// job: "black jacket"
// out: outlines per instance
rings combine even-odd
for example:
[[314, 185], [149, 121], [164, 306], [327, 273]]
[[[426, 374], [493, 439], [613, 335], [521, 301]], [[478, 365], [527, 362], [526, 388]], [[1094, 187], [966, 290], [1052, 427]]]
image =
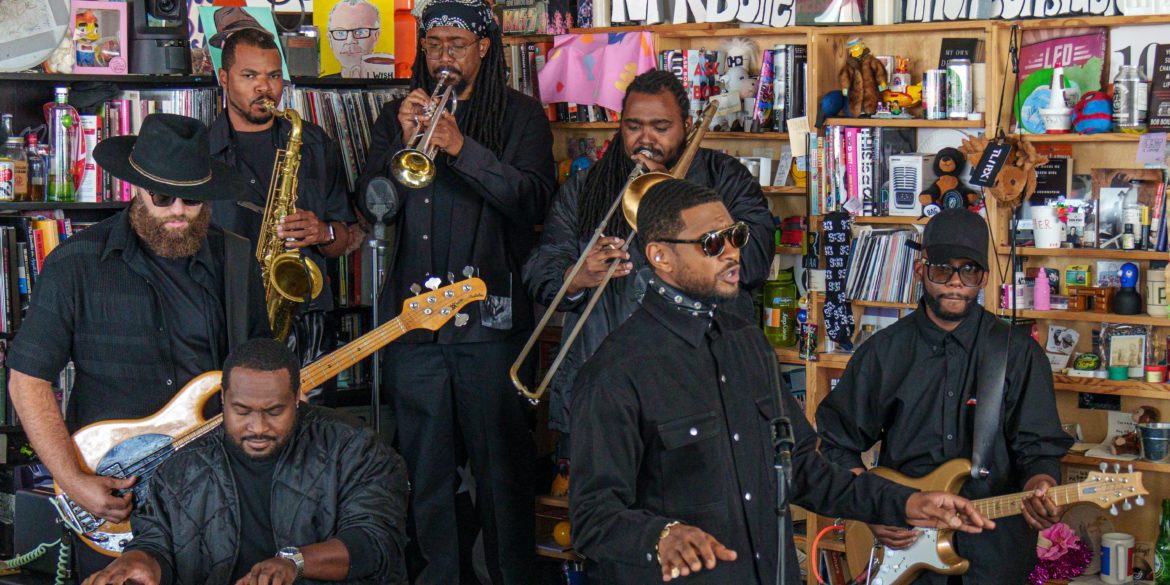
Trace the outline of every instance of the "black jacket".
[[[329, 409], [300, 404], [296, 429], [275, 467], [271, 496], [271, 517], [276, 547], [313, 545], [333, 538], [343, 531], [363, 530], [372, 542], [379, 543], [376, 577], [348, 583], [406, 583], [403, 553], [406, 545], [405, 514], [407, 499], [406, 468], [400, 456], [383, 443], [371, 429]], [[173, 583], [190, 584], [229, 585], [238, 549], [240, 510], [221, 427], [182, 450], [157, 469], [146, 504], [135, 508], [131, 521], [135, 536], [126, 550], [143, 550], [160, 560], [166, 578], [168, 566], [173, 569]]]
[[[429, 275], [446, 279], [449, 271], [458, 281], [467, 265], [487, 284], [488, 298], [463, 310], [470, 318], [467, 328], [444, 327], [436, 332], [415, 331], [402, 336], [402, 342], [464, 343], [502, 340], [533, 328], [532, 306], [521, 280], [521, 266], [537, 241], [535, 227], [543, 220], [556, 184], [551, 133], [544, 110], [538, 101], [510, 89], [501, 116], [502, 149], [500, 155], [468, 136], [458, 157], [436, 156], [437, 176], [432, 184], [419, 190], [394, 183], [402, 206], [395, 220], [397, 227], [392, 262], [380, 306], [387, 318], [399, 314], [403, 300], [415, 295], [409, 290], [412, 283], [423, 284]], [[361, 195], [374, 177], [389, 177], [389, 161], [402, 148], [403, 138], [397, 119], [401, 99], [385, 105], [371, 132], [370, 158], [358, 187]], [[462, 125], [468, 110], [460, 107], [455, 118]], [[359, 205], [364, 205], [364, 197], [359, 195]]]
[[[741, 163], [730, 156], [701, 147], [686, 176], [687, 181], [713, 188], [719, 193], [733, 218], [747, 223], [751, 231], [750, 243], [741, 253], [741, 286], [749, 291], [765, 281], [775, 250], [773, 221], [758, 183]], [[648, 267], [643, 244], [637, 237], [628, 250], [635, 269], [629, 276], [612, 281], [589, 317], [552, 381], [550, 399], [550, 428], [567, 433], [570, 425], [569, 409], [571, 389], [580, 366], [597, 350], [605, 338], [637, 309], [645, 291], [646, 275], [641, 269]], [[559, 191], [548, 213], [539, 245], [524, 266], [524, 283], [535, 302], [548, 305], [562, 285], [565, 271], [573, 265], [584, 251], [589, 238], [581, 236], [578, 216], [580, 191], [587, 175], [580, 172], [568, 181]], [[569, 331], [576, 323], [591, 294], [591, 290], [573, 301], [565, 300], [557, 310], [566, 311], [564, 331]]]

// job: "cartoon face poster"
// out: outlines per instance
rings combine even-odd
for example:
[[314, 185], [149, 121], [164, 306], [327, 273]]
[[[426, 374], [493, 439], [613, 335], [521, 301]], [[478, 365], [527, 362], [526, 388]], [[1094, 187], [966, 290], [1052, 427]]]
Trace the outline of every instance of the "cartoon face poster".
[[389, 0], [314, 0], [313, 24], [321, 31], [321, 76], [339, 74], [347, 78], [394, 78], [394, 4]]
[[[279, 39], [278, 33], [272, 10], [267, 8], [243, 7], [244, 11], [255, 19], [264, 29], [272, 34], [274, 38]], [[218, 32], [214, 20], [214, 13], [222, 7], [205, 5], [200, 7], [200, 18], [205, 40], [209, 40]], [[218, 71], [222, 64], [221, 60], [222, 50], [209, 45], [205, 45], [209, 52], [214, 71]], [[281, 53], [282, 70], [284, 79], [289, 81], [290, 77], [283, 49], [278, 41], [277, 48]]]

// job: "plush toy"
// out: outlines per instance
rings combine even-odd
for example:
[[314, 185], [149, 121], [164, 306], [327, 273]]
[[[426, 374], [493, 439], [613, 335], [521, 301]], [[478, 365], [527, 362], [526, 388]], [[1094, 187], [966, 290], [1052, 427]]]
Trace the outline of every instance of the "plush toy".
[[825, 118], [841, 115], [847, 117], [851, 116], [848, 109], [848, 104], [842, 92], [838, 90], [834, 90], [826, 93], [821, 99], [816, 124], [817, 128], [823, 127]]
[[76, 16], [74, 37], [75, 45], [75, 57], [77, 66], [83, 66], [94, 67], [98, 65], [96, 58], [96, 43], [100, 37], [97, 31], [98, 25], [95, 15], [91, 10], [81, 10]]
[[855, 38], [846, 43], [850, 55], [839, 71], [839, 80], [844, 95], [848, 98], [850, 110], [856, 117], [867, 117], [875, 112], [880, 93], [887, 89], [888, 74], [885, 67], [869, 50], [859, 38]]
[[1081, 134], [1092, 134], [1112, 131], [1112, 102], [1103, 92], [1093, 91], [1083, 95], [1074, 108], [1073, 123], [1074, 130]]
[[937, 178], [935, 182], [919, 195], [923, 215], [929, 217], [938, 213], [945, 209], [970, 207], [978, 201], [978, 193], [962, 184], [959, 178], [966, 164], [962, 153], [956, 148], [948, 147], [940, 150], [935, 157], [933, 167]]
[[[991, 195], [997, 200], [1013, 208], [1018, 206], [1035, 192], [1037, 181], [1035, 168], [1048, 162], [1048, 157], [1038, 154], [1035, 148], [1030, 142], [1022, 140], [1019, 136], [1007, 136], [1005, 140], [1012, 146], [1011, 158], [1001, 169], [995, 180], [994, 185], [988, 189]], [[970, 164], [977, 165], [991, 140], [985, 137], [972, 137], [963, 140], [960, 150]]]
[[758, 57], [759, 49], [755, 42], [745, 37], [735, 37], [724, 41], [719, 50], [726, 55], [723, 65], [723, 73], [716, 78], [723, 92], [716, 97], [720, 104], [717, 113], [710, 126], [712, 131], [730, 131], [743, 128], [745, 118], [750, 115], [743, 100], [754, 98], [758, 81], [751, 77], [749, 68]]

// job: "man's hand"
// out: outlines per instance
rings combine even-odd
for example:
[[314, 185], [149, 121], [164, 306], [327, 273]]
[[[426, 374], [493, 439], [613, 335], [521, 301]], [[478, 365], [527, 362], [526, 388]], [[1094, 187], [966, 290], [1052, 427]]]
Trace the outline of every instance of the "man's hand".
[[664, 582], [669, 582], [674, 578], [688, 576], [705, 568], [709, 570], [714, 569], [718, 560], [728, 562], [736, 560], [737, 553], [726, 548], [713, 537], [698, 528], [680, 524], [672, 527], [666, 537], [660, 540], [658, 546], [658, 555]]
[[292, 560], [281, 558], [272, 558], [260, 562], [253, 566], [249, 573], [237, 581], [234, 585], [292, 585], [296, 580], [296, 565]]
[[114, 523], [121, 523], [129, 518], [133, 505], [133, 494], [128, 491], [119, 497], [111, 493], [117, 490], [128, 490], [137, 482], [137, 477], [122, 479], [81, 473], [75, 477], [63, 478], [60, 484], [65, 494], [84, 509], [94, 515]]
[[[464, 137], [458, 126], [454, 116], [448, 111], [442, 111], [435, 122], [437, 125], [432, 135], [430, 144], [437, 147], [452, 157], [458, 156], [464, 144]], [[421, 122], [425, 131], [430, 122], [430, 118], [421, 118]]]
[[327, 243], [330, 239], [328, 224], [317, 217], [314, 212], [302, 209], [285, 217], [278, 226], [277, 233], [278, 237], [286, 240], [286, 248], [300, 248]]
[[643, 163], [650, 172], [669, 172], [669, 169], [660, 161], [650, 157], [649, 155], [644, 152], [636, 152], [632, 158], [635, 163]]
[[568, 296], [575, 295], [583, 290], [594, 288], [600, 284], [612, 261], [621, 261], [621, 265], [615, 270], [613, 277], [618, 278], [626, 276], [632, 271], [633, 263], [628, 261], [630, 257], [628, 252], [620, 249], [624, 242], [621, 238], [613, 237], [601, 237], [588, 253], [584, 264], [573, 279], [567, 291]]
[[418, 118], [422, 116], [426, 108], [430, 102], [430, 96], [424, 89], [417, 88], [411, 91], [403, 101], [398, 112], [398, 120], [403, 133], [402, 136], [404, 142], [414, 131], [418, 130]]
[[913, 526], [943, 529], [951, 529], [971, 533], [978, 533], [985, 529], [994, 529], [996, 523], [983, 517], [967, 499], [947, 492], [931, 491], [929, 492], [918, 492], [911, 495], [907, 502], [905, 511], [907, 522]]
[[1044, 474], [1032, 476], [1025, 486], [1025, 491], [1034, 492], [1023, 501], [1022, 514], [1029, 525], [1039, 531], [1049, 527], [1058, 522], [1063, 511], [1063, 507], [1057, 506], [1047, 492], [1051, 488], [1057, 485], [1056, 479]]
[[869, 528], [878, 542], [892, 549], [903, 549], [912, 545], [917, 539], [920, 533], [916, 530], [903, 528], [892, 526], [870, 524]]
[[83, 585], [121, 585], [125, 584], [146, 585], [159, 585], [161, 578], [161, 568], [157, 560], [149, 554], [142, 551], [128, 551], [109, 565], [103, 570], [93, 574], [84, 581]]

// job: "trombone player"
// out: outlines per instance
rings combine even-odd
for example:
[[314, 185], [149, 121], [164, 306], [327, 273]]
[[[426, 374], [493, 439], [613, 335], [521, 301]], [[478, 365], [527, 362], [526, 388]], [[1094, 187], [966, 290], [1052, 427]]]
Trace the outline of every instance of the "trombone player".
[[[277, 151], [289, 148], [291, 122], [277, 118], [262, 103], [267, 100], [279, 105], [283, 91], [282, 60], [273, 36], [240, 8], [220, 8], [213, 15], [218, 31], [208, 42], [223, 49], [218, 77], [228, 105], [210, 127], [210, 149], [212, 158], [235, 168], [247, 179], [249, 188], [239, 195], [239, 201], [216, 202], [212, 212], [213, 222], [250, 239], [255, 247], [259, 240], [277, 158]], [[306, 262], [312, 262], [324, 275], [326, 258], [342, 257], [349, 249], [350, 233], [346, 227], [356, 221], [347, 193], [339, 148], [318, 124], [302, 121], [296, 212], [286, 216], [277, 229], [278, 236], [287, 239], [287, 248], [298, 249]], [[326, 312], [333, 308], [333, 297], [327, 279], [322, 279], [321, 292], [308, 303], [298, 303], [289, 343], [303, 365], [332, 350], [336, 344]]]
[[[508, 88], [500, 30], [488, 4], [482, 0], [435, 0], [415, 4], [419, 41], [409, 95], [384, 107], [372, 131], [370, 158], [359, 189], [376, 176], [391, 176], [402, 203], [393, 258], [382, 300], [383, 315], [393, 315], [414, 286], [435, 279], [460, 278], [467, 266], [487, 283], [488, 299], [468, 307], [469, 326], [408, 333], [385, 349], [385, 366], [402, 454], [412, 479], [415, 538], [424, 566], [411, 578], [418, 584], [470, 582], [475, 576], [461, 571], [456, 502], [460, 446], [465, 448], [476, 483], [476, 504], [483, 533], [487, 565], [493, 584], [534, 583], [533, 489], [530, 468], [534, 451], [524, 404], [509, 381], [508, 368], [533, 328], [532, 306], [521, 281], [521, 265], [537, 241], [535, 228], [544, 218], [555, 184], [551, 131], [540, 102]], [[422, 152], [435, 149], [431, 181], [402, 181], [405, 169], [392, 163], [410, 135], [424, 136], [433, 123], [429, 144], [410, 145]], [[455, 113], [435, 111], [433, 99], [444, 93], [435, 83], [444, 70], [454, 85]]]
[[[652, 70], [637, 76], [629, 85], [623, 102], [621, 126], [604, 155], [585, 173], [574, 176], [561, 187], [549, 211], [539, 245], [524, 266], [524, 283], [534, 300], [549, 306], [575, 262], [585, 253], [589, 257], [568, 287], [564, 301], [556, 310], [566, 311], [564, 331], [572, 330], [593, 288], [598, 286], [613, 260], [622, 263], [573, 343], [551, 382], [550, 427], [563, 434], [558, 451], [564, 459], [569, 452], [570, 390], [580, 367], [597, 349], [605, 338], [637, 309], [646, 290], [648, 264], [637, 238], [626, 252], [621, 249], [632, 232], [620, 212], [609, 218], [604, 234], [590, 250], [584, 248], [614, 200], [621, 195], [626, 179], [639, 162], [650, 171], [665, 171], [674, 165], [683, 151], [691, 123], [688, 118], [689, 101], [681, 83], [670, 71]], [[733, 157], [701, 147], [685, 175], [687, 181], [716, 190], [734, 219], [745, 223], [751, 232], [748, 244], [741, 252], [740, 287], [749, 291], [764, 282], [773, 256], [773, 222], [757, 180]], [[752, 301], [744, 294], [736, 303], [750, 313]]]

